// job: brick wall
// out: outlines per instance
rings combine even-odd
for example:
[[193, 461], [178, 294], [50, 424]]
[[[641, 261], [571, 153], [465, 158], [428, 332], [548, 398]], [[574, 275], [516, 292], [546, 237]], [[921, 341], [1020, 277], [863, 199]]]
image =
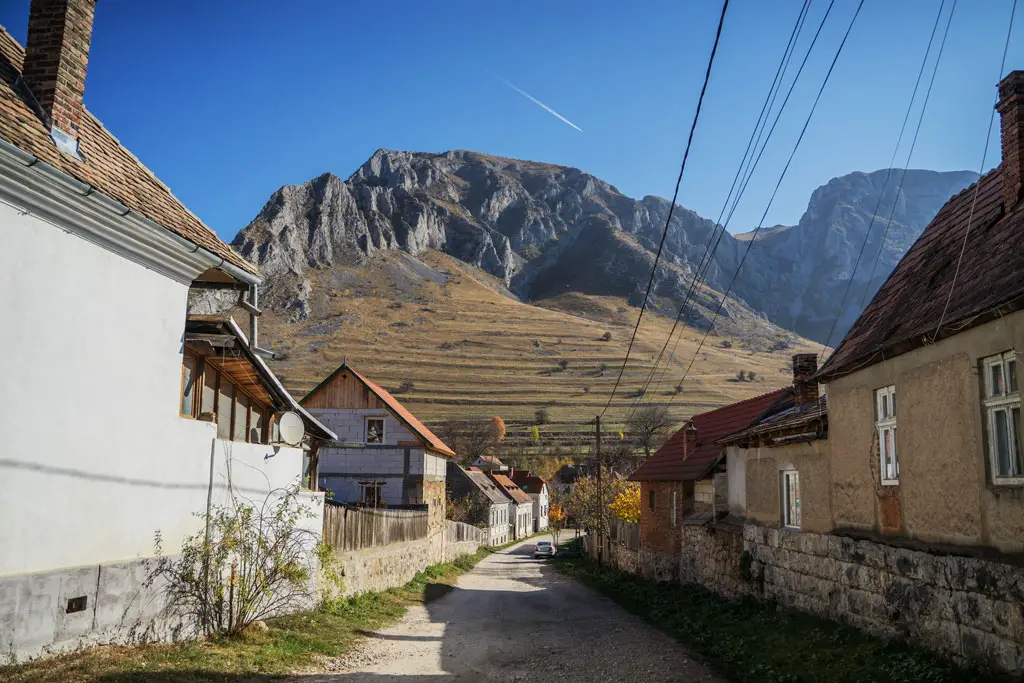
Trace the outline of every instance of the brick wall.
[[[683, 514], [684, 499], [682, 482], [643, 481], [641, 485], [641, 503], [639, 563], [641, 574], [646, 578], [659, 581], [675, 580], [678, 575], [678, 562]], [[672, 524], [673, 494], [674, 492], [675, 524]], [[653, 492], [653, 509], [650, 503]]]

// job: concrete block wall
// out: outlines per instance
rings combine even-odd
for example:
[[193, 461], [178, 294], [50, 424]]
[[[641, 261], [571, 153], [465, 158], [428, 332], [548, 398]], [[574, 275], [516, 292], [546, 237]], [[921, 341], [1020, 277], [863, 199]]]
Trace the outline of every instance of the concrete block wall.
[[415, 436], [398, 420], [385, 409], [309, 409], [310, 413], [338, 435], [338, 441], [352, 443], [365, 443], [366, 417], [384, 418], [385, 423], [383, 444], [388, 445], [396, 445], [400, 442], [407, 442], [417, 440]]

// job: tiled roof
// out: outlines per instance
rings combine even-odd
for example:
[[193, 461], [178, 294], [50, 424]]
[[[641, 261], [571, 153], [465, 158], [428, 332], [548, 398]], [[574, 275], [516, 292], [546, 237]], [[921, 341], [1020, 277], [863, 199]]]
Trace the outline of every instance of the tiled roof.
[[[997, 315], [995, 308], [1006, 305], [1002, 313], [1020, 306], [1024, 298], [1024, 207], [1020, 204], [1007, 215], [1003, 207], [1002, 167], [983, 176], [980, 180], [948, 201], [905, 255], [817, 375], [827, 380], [930, 343], [942, 318], [941, 336], [949, 336], [969, 326], [982, 323]], [[970, 232], [946, 315], [942, 315], [965, 240], [969, 221]], [[977, 201], [972, 218], [968, 221], [977, 188]]]
[[494, 473], [490, 475], [493, 481], [515, 502], [520, 504], [527, 503], [532, 503], [532, 499], [510, 479], [506, 476], [501, 474]]
[[792, 406], [792, 388], [787, 387], [711, 411], [692, 416], [690, 424], [696, 429], [696, 444], [689, 456], [684, 453], [684, 442], [686, 438], [686, 428], [680, 429], [653, 455], [630, 476], [630, 480], [681, 481], [703, 479], [724, 453], [724, 447], [716, 443], [719, 439], [749, 426], [764, 415]]
[[465, 475], [472, 481], [475, 486], [481, 490], [491, 503], [495, 503], [504, 504], [508, 502], [508, 498], [501, 492], [496, 484], [489, 479], [485, 473], [478, 471], [467, 471]]
[[483, 455], [478, 457], [478, 460], [501, 466], [504, 465], [498, 457], [493, 455]]
[[511, 477], [514, 482], [528, 494], [540, 494], [545, 485], [545, 481], [539, 477], [534, 475], [528, 471], [516, 471]]
[[331, 382], [332, 379], [344, 370], [350, 372], [383, 402], [389, 408], [391, 412], [417, 435], [425, 445], [437, 452], [453, 457], [457, 454], [424, 425], [407, 409], [385, 389], [362, 375], [346, 363], [342, 364], [304, 397], [300, 402], [305, 403], [311, 396]]
[[726, 436], [719, 440], [720, 444], [734, 443], [749, 439], [798, 430], [817, 433], [817, 438], [827, 438], [827, 402], [825, 396], [821, 396], [818, 401], [800, 406], [794, 406], [759, 421], [754, 425], [746, 429]]
[[86, 110], [81, 120], [79, 145], [84, 161], [78, 161], [58, 151], [46, 127], [20, 93], [25, 91], [16, 84], [20, 77], [25, 51], [4, 28], [0, 26], [0, 139], [89, 185], [156, 223], [250, 273], [257, 273], [256, 267], [237, 254], [193, 214], [133, 155]]

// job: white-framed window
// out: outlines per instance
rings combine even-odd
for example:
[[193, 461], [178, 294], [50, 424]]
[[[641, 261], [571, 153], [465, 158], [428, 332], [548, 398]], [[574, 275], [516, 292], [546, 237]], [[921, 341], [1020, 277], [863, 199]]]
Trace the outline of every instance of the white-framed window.
[[382, 495], [382, 488], [383, 484], [379, 482], [360, 482], [361, 492], [360, 502], [365, 505], [373, 507], [377, 507], [381, 506], [383, 502]]
[[781, 493], [782, 505], [782, 520], [785, 527], [799, 528], [801, 515], [800, 502], [799, 476], [797, 471], [793, 470], [782, 471], [781, 479], [782, 479]]
[[376, 417], [372, 417], [365, 420], [365, 444], [383, 444], [385, 436], [385, 422], [384, 418]]
[[876, 430], [879, 441], [880, 467], [881, 481], [882, 485], [897, 485], [899, 481], [899, 465], [897, 452], [896, 425], [897, 418], [896, 405], [896, 393], [895, 386], [891, 385], [875, 391]]
[[1018, 382], [1016, 352], [1011, 351], [983, 359], [985, 409], [988, 435], [987, 444], [993, 483], [1017, 485], [1024, 484], [1024, 466], [1022, 462], [1020, 438], [1021, 408], [1021, 398]]

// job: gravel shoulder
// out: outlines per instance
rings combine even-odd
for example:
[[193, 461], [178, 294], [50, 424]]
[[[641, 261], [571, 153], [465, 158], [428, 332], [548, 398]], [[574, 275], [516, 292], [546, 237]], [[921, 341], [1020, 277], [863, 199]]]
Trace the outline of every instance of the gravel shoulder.
[[288, 679], [294, 683], [374, 683], [384, 681], [407, 683], [446, 683], [458, 681], [570, 681], [726, 683], [672, 639], [610, 601], [531, 557], [535, 538], [484, 559], [453, 587], [437, 586], [440, 597], [423, 606], [412, 607], [400, 623], [367, 635], [369, 639], [349, 656], [327, 662], [322, 672]]

